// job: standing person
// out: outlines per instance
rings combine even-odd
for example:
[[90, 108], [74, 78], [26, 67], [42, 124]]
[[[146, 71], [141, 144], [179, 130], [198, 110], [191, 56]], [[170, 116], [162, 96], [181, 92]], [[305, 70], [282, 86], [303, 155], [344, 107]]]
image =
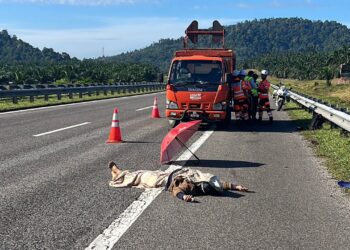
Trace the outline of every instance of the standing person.
[[261, 73], [261, 79], [262, 79], [258, 86], [259, 96], [259, 121], [261, 121], [263, 116], [263, 111], [266, 110], [269, 118], [269, 121], [272, 122], [273, 120], [272, 111], [271, 113], [269, 98], [269, 94], [270, 82], [267, 80], [268, 72], [267, 70], [262, 70]]
[[247, 120], [248, 118], [248, 106], [247, 97], [242, 87], [241, 75], [241, 72], [237, 70], [236, 69], [233, 73], [233, 82], [231, 86], [232, 86], [233, 98], [233, 104], [235, 115], [237, 120]]
[[247, 78], [247, 74], [246, 70], [241, 70], [240, 75], [241, 81], [241, 85], [245, 95], [247, 99], [247, 106], [248, 104], [247, 111], [248, 119], [245, 120], [247, 120], [251, 118], [251, 113], [252, 97], [252, 86], [251, 81]]
[[250, 106], [250, 117], [252, 120], [256, 120], [256, 116], [258, 103], [258, 93], [256, 81], [257, 78], [254, 78], [254, 75], [258, 76], [253, 72], [255, 71], [250, 70], [244, 80], [249, 82], [251, 87], [250, 96], [251, 105]]

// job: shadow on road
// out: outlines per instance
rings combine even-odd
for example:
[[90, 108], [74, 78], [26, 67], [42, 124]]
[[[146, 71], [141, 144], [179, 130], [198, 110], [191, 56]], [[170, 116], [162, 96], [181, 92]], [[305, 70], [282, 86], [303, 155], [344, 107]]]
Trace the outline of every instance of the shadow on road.
[[123, 143], [132, 144], [160, 144], [161, 142], [144, 141], [123, 141]]
[[199, 161], [195, 160], [181, 161], [173, 161], [172, 164], [174, 164], [184, 166], [206, 167], [209, 168], [248, 168], [259, 167], [264, 165], [266, 164], [260, 163], [250, 162], [244, 161], [240, 161], [220, 160], [214, 160], [202, 159]]
[[238, 193], [230, 191], [225, 191], [219, 195], [218, 196], [218, 197], [222, 197], [235, 198], [240, 198], [245, 196], [245, 195]]
[[[255, 133], [261, 132], [274, 133], [272, 132], [286, 133], [290, 133], [297, 132], [298, 130], [298, 125], [295, 121], [291, 120], [274, 120], [271, 124], [269, 121], [265, 120], [261, 121], [262, 122], [256, 121], [239, 121], [233, 120], [227, 128], [222, 128], [218, 127], [216, 131], [237, 132], [257, 132]], [[303, 120], [298, 120], [298, 124], [307, 124], [311, 121], [309, 119], [305, 119]]]

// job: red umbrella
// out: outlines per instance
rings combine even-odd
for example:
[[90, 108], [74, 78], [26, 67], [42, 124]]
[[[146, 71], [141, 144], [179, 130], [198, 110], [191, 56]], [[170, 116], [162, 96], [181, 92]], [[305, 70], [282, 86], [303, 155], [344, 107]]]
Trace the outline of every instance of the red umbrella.
[[161, 146], [161, 155], [160, 159], [162, 164], [163, 163], [170, 162], [173, 157], [178, 154], [183, 147], [187, 148], [199, 161], [199, 159], [195, 154], [191, 152], [185, 144], [198, 129], [200, 124], [203, 121], [199, 120], [195, 120], [197, 121], [193, 121], [182, 123], [181, 123], [177, 126], [168, 132], [168, 133], [163, 140]]

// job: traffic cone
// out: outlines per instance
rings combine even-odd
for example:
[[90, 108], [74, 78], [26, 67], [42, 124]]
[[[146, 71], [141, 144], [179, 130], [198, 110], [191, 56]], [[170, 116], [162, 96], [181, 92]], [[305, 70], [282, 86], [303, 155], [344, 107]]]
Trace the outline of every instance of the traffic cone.
[[152, 111], [152, 116], [150, 117], [155, 118], [161, 118], [159, 112], [157, 101], [157, 97], [154, 98], [154, 103]]
[[110, 131], [109, 138], [107, 141], [107, 143], [121, 143], [122, 141], [121, 130], [119, 126], [118, 113], [118, 109], [116, 108], [115, 107], [114, 112], [111, 127]]

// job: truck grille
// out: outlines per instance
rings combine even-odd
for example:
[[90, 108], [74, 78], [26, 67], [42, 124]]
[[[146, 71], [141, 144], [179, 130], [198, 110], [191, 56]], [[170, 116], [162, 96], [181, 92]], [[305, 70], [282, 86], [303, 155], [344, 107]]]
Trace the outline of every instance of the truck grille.
[[192, 110], [201, 109], [209, 109], [209, 103], [202, 103], [204, 104], [196, 103], [181, 103], [182, 110], [183, 109], [188, 109]]

